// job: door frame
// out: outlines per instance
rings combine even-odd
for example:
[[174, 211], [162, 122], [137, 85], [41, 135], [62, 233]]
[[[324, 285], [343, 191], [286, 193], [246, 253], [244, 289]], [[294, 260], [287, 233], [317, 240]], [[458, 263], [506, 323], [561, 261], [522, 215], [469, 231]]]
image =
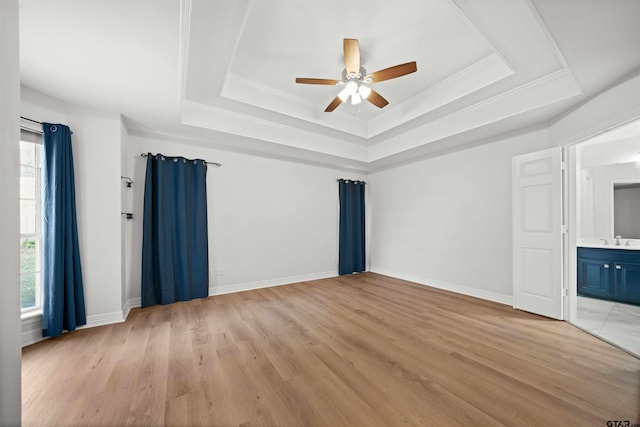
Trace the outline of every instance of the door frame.
[[564, 185], [565, 189], [564, 206], [566, 225], [568, 230], [564, 244], [564, 278], [567, 294], [564, 300], [565, 321], [572, 323], [576, 323], [577, 313], [577, 244], [579, 232], [581, 225], [579, 211], [581, 204], [581, 184], [580, 179], [581, 163], [580, 148], [579, 143], [591, 138], [575, 142], [565, 148], [567, 173], [565, 175], [566, 179]]
[[581, 138], [561, 144], [565, 148], [566, 180], [564, 184], [563, 208], [568, 230], [564, 244], [564, 281], [567, 294], [564, 300], [564, 320], [575, 325], [577, 318], [577, 252], [579, 231], [582, 227], [580, 211], [581, 203], [581, 184], [580, 173], [582, 169], [581, 162], [581, 144], [620, 128], [640, 121], [640, 115], [631, 119]]

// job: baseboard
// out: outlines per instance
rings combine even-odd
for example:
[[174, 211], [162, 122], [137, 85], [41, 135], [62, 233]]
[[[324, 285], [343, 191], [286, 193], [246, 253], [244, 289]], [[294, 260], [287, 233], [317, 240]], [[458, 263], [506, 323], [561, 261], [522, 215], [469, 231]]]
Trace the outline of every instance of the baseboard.
[[[242, 283], [209, 288], [209, 296], [222, 295], [236, 292], [240, 292], [264, 288], [284, 285], [312, 280], [316, 280], [333, 277], [337, 275], [337, 271], [329, 271], [325, 272], [315, 273], [310, 274], [286, 277], [261, 281]], [[131, 309], [141, 307], [141, 297], [129, 299], [123, 310], [123, 317], [126, 319]]]
[[483, 299], [511, 306], [513, 306], [512, 296], [484, 290], [446, 282], [430, 279], [372, 266], [370, 271], [376, 273], [392, 277], [417, 283], [421, 285], [428, 286], [449, 291], [456, 293]]
[[39, 315], [22, 320], [21, 339], [22, 343], [22, 347], [30, 345], [48, 338], [42, 336], [42, 316], [40, 313]]
[[[22, 320], [22, 331], [21, 335], [22, 347], [30, 345], [49, 338], [49, 337], [42, 337], [42, 315], [39, 315]], [[121, 310], [116, 312], [94, 315], [87, 316], [87, 324], [77, 327], [77, 329], [83, 329], [106, 325], [115, 323], [119, 323], [124, 321]]]
[[87, 324], [79, 327], [76, 329], [82, 329], [100, 326], [116, 323], [124, 322], [123, 311], [117, 311], [115, 312], [87, 316]]
[[141, 307], [141, 297], [137, 297], [137, 298], [128, 299], [123, 310], [122, 318], [126, 321], [131, 310], [133, 308]]
[[337, 271], [327, 271], [323, 272], [294, 276], [290, 276], [282, 278], [272, 279], [262, 281], [248, 282], [209, 288], [209, 295], [211, 296], [246, 291], [263, 288], [290, 284], [307, 281], [323, 279], [337, 276]]

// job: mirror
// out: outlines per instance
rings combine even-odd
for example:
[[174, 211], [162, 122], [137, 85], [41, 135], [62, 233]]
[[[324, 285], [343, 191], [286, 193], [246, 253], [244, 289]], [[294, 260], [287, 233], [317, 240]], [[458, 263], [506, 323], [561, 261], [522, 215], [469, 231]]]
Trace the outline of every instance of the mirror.
[[629, 239], [640, 239], [640, 182], [631, 182], [627, 183], [613, 182], [613, 223], [614, 235], [619, 235]]
[[640, 169], [635, 167], [635, 162], [605, 165], [582, 168], [581, 179], [581, 237], [594, 238], [611, 238], [619, 234], [628, 239], [640, 239]]
[[640, 134], [637, 126], [628, 132], [583, 143], [580, 148], [581, 169], [580, 191], [581, 237], [600, 239], [610, 239], [617, 235], [630, 239], [640, 239]]

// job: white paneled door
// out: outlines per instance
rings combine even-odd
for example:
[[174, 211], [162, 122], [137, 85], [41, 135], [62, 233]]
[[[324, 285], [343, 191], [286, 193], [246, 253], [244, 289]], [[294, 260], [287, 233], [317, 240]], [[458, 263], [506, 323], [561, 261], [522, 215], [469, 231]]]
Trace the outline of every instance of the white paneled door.
[[562, 264], [563, 260], [562, 247], [562, 148], [558, 147], [542, 151], [514, 157], [513, 162], [513, 250], [514, 308], [557, 319], [563, 319], [563, 277]]

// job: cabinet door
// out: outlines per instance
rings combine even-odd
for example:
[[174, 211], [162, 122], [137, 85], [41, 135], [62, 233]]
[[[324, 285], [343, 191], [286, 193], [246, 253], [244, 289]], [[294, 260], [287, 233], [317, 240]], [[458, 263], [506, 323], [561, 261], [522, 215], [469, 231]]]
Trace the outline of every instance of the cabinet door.
[[616, 262], [615, 267], [615, 295], [616, 299], [637, 304], [640, 304], [640, 262], [628, 261]]
[[611, 270], [614, 266], [610, 261], [604, 260], [585, 258], [578, 258], [578, 294], [582, 295], [598, 297], [611, 297], [612, 292], [611, 285]]

